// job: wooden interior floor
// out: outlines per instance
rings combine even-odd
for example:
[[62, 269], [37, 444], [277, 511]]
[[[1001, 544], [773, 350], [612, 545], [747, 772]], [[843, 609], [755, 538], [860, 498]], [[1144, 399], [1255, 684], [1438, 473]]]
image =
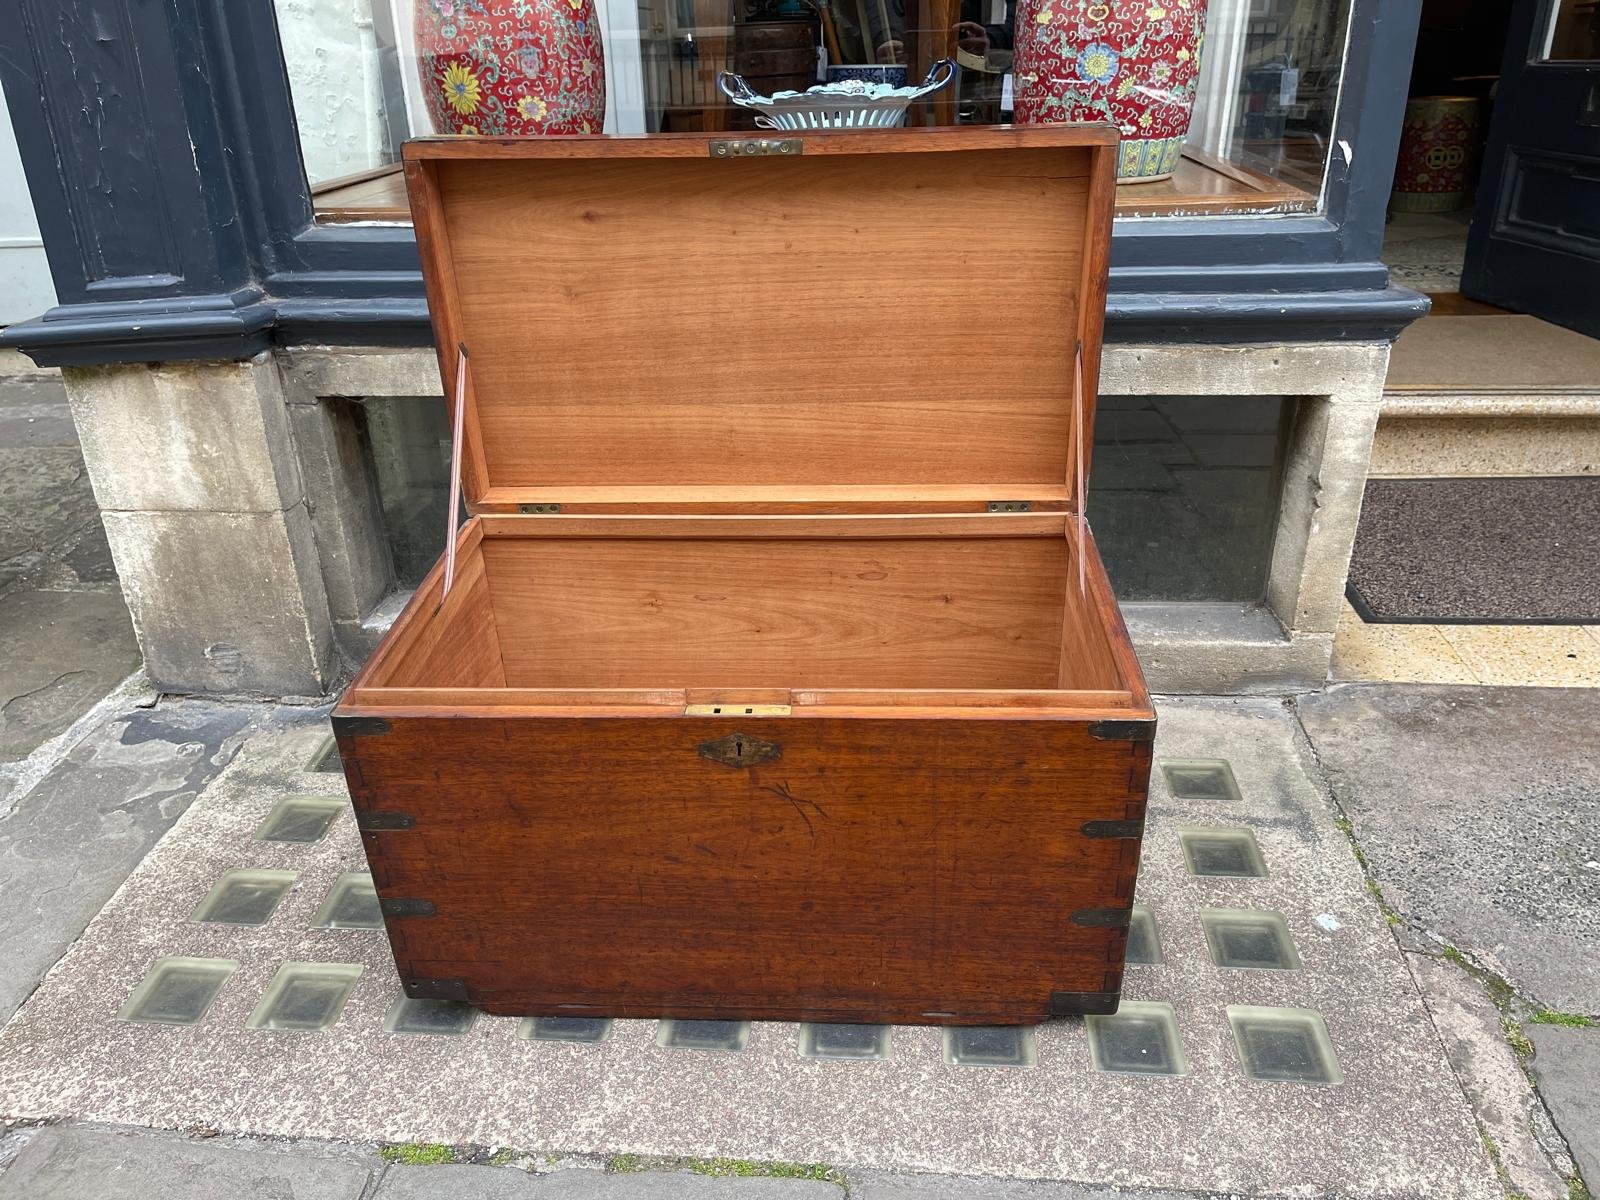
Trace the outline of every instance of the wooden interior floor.
[[[1186, 150], [1176, 172], [1169, 180], [1147, 183], [1125, 183], [1118, 185], [1116, 205], [1117, 216], [1228, 215], [1256, 213], [1295, 213], [1316, 211], [1316, 195], [1293, 185], [1239, 166]], [[397, 164], [343, 179], [330, 181], [314, 189], [314, 203], [318, 219], [327, 222], [381, 221], [409, 222], [410, 215], [401, 168]]]

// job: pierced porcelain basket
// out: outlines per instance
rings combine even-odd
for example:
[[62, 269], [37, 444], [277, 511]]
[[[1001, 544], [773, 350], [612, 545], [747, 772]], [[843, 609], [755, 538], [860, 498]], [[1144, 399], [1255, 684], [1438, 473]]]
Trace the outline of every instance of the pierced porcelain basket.
[[718, 75], [718, 87], [734, 103], [757, 111], [756, 125], [767, 129], [787, 131], [851, 128], [893, 128], [903, 124], [908, 105], [951, 84], [958, 70], [950, 59], [941, 59], [933, 65], [921, 85], [902, 87], [852, 80], [814, 86], [803, 92], [782, 91], [768, 97], [755, 93], [740, 75], [724, 72]]

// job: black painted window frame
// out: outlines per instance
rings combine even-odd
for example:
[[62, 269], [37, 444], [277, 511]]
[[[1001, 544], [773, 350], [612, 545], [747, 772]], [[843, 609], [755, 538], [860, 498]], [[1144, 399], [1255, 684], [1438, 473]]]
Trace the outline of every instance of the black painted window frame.
[[[61, 303], [47, 315], [0, 332], [0, 345], [17, 346], [44, 364], [242, 357], [275, 344], [426, 345], [430, 339], [414, 237], [410, 227], [319, 223], [313, 218], [273, 0], [19, 0], [22, 20], [0, 32], [0, 67]], [[1378, 257], [1422, 0], [1352, 0], [1347, 55], [1330, 143], [1332, 150], [1321, 214], [1119, 220], [1114, 234], [1107, 340], [1236, 342], [1269, 340], [1388, 339], [1426, 310], [1426, 299], [1390, 283]], [[87, 140], [80, 114], [111, 95], [122, 106], [99, 141]], [[147, 160], [128, 160], [130, 138]]]

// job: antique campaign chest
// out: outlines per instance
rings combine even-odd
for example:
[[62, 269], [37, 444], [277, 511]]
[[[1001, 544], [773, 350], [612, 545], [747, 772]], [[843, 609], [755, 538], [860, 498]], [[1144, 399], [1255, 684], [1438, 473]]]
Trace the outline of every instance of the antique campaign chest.
[[1154, 711], [1082, 511], [1101, 341], [1117, 140], [1110, 126], [827, 133], [778, 141], [679, 135], [635, 139], [423, 140], [406, 147], [408, 181], [469, 519], [338, 706], [333, 724], [398, 967], [409, 996], [467, 1000], [492, 1013], [974, 1024], [1018, 1023], [1116, 1008], [1146, 800]]

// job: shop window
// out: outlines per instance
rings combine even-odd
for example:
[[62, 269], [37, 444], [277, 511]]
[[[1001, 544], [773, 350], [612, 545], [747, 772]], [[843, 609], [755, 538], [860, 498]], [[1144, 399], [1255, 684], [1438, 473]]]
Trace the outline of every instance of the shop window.
[[[752, 131], [757, 114], [730, 102], [717, 83], [723, 71], [738, 74], [758, 94], [803, 89], [823, 79], [914, 85], [942, 57], [957, 64], [952, 82], [908, 109], [908, 126], [1105, 118], [1121, 126], [1124, 137], [1117, 208], [1123, 218], [1309, 212], [1319, 209], [1344, 54], [1350, 0], [929, 0], [275, 0], [306, 164], [320, 219], [406, 221], [409, 214], [396, 158], [404, 137], [432, 132], [505, 136], [531, 132]], [[1562, 47], [1582, 37], [1567, 34], [1570, 20], [1551, 36]]]
[[1195, 601], [1255, 603], [1265, 595], [1278, 511], [1284, 449], [1294, 410], [1293, 399], [1282, 397], [1111, 397], [1101, 397], [1096, 415], [1094, 455], [1087, 512], [1116, 593], [1121, 601]]

